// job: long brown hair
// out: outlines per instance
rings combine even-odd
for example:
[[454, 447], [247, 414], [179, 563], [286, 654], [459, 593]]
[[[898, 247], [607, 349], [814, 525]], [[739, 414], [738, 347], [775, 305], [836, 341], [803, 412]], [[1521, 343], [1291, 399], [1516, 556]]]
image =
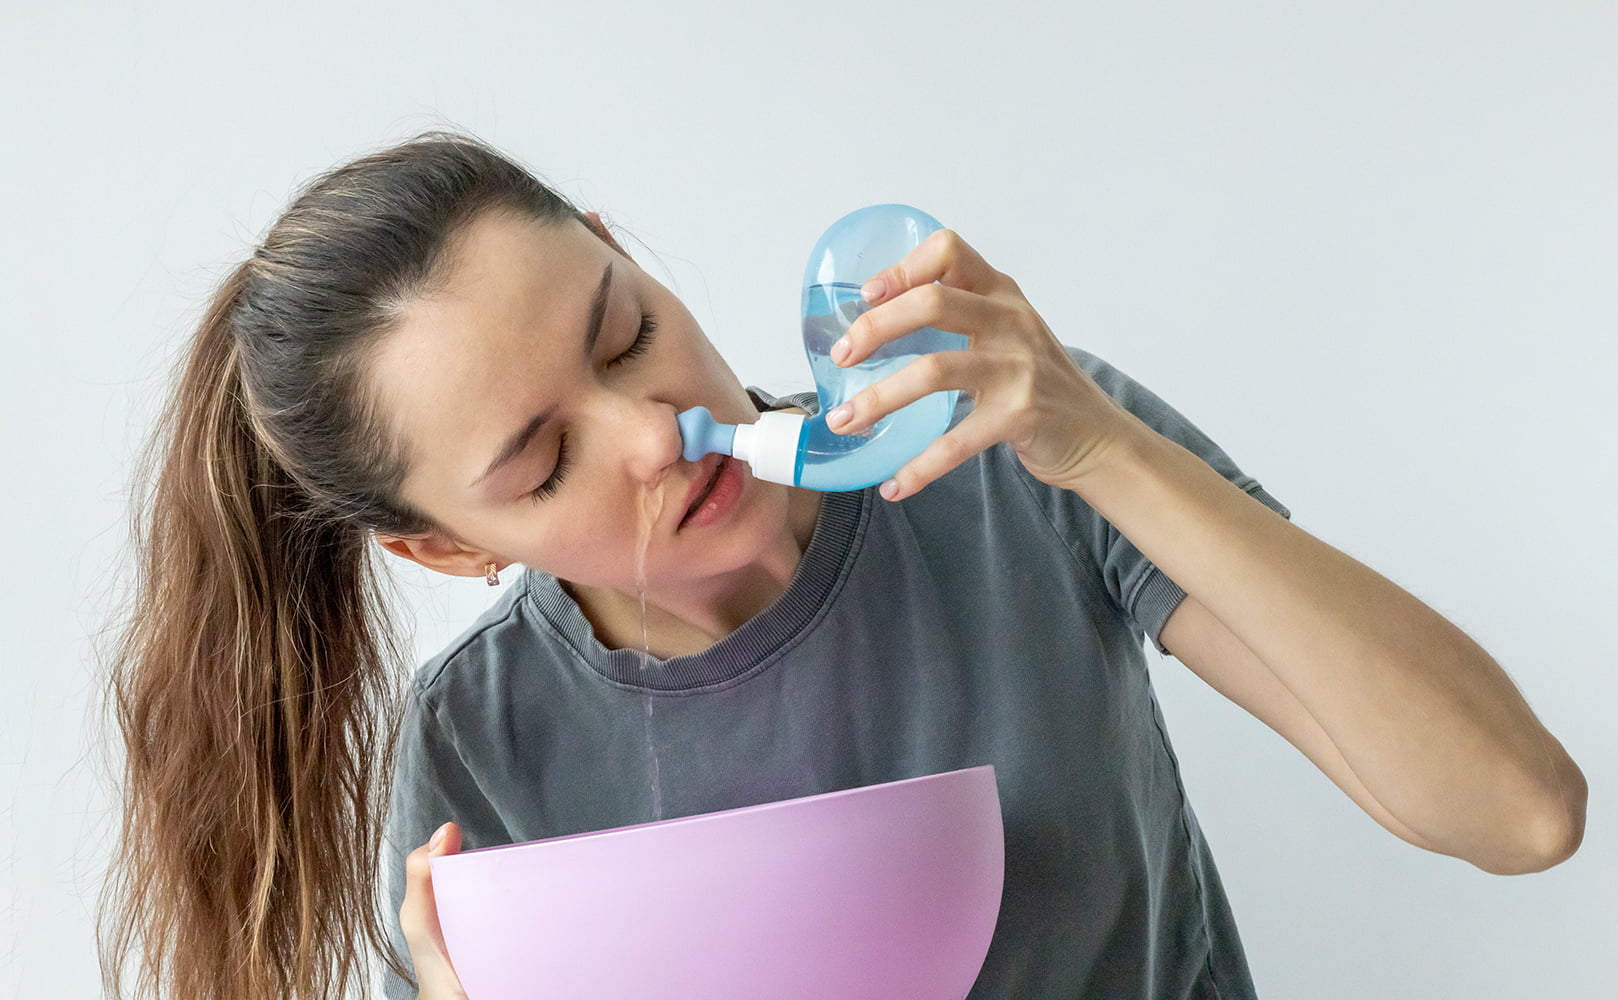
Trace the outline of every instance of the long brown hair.
[[124, 811], [120, 846], [107, 880], [99, 932], [103, 980], [110, 995], [171, 996], [185, 1000], [282, 1000], [369, 992], [367, 955], [375, 953], [404, 975], [388, 944], [376, 876], [405, 675], [371, 532], [410, 535], [434, 529], [431, 519], [399, 499], [406, 458], [376, 413], [362, 377], [369, 356], [409, 303], [439, 286], [452, 264], [457, 235], [483, 211], [506, 209], [543, 222], [584, 221], [577, 209], [527, 171], [480, 140], [436, 130], [334, 169], [305, 184], [256, 250], [224, 280], [195, 333], [173, 391], [141, 463], [134, 505], [134, 595], [111, 657], [107, 704], [124, 739]]

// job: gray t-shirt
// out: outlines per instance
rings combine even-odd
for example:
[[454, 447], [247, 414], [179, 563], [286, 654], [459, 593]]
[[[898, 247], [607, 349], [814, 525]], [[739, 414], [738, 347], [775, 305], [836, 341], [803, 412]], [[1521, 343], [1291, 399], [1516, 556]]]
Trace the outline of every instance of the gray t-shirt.
[[[782, 597], [709, 649], [642, 668], [639, 651], [606, 649], [555, 578], [530, 570], [458, 640], [419, 669], [402, 732], [385, 852], [393, 913], [403, 899], [403, 857], [448, 819], [461, 824], [466, 849], [620, 826], [653, 819], [646, 699], [651, 697], [663, 817], [688, 815], [986, 764], [995, 766], [1005, 825], [1005, 885], [996, 933], [972, 998], [1246, 998], [1255, 994], [1228, 902], [1184, 790], [1146, 669], [1142, 636], [1154, 641], [1184, 593], [1076, 494], [1034, 480], [1007, 446], [998, 444], [897, 504], [869, 490], [826, 495], [802, 561]], [[1151, 392], [1095, 356], [1070, 348], [1070, 353], [1111, 397], [1284, 517], [1289, 514], [1202, 432]], [[760, 406], [815, 405], [812, 394], [778, 401], [754, 392]], [[414, 997], [405, 982], [389, 976], [388, 997]], [[634, 961], [631, 934], [621, 936], [626, 961]]]

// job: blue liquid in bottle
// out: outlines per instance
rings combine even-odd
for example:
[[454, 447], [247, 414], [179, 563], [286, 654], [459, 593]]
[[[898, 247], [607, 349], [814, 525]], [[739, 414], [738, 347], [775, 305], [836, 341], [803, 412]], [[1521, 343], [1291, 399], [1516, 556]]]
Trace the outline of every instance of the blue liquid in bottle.
[[930, 348], [929, 341], [912, 339], [930, 333], [933, 339], [955, 338], [963, 348], [967, 338], [928, 329], [915, 331], [892, 343], [885, 344], [857, 366], [841, 369], [829, 358], [829, 350], [855, 319], [869, 309], [856, 284], [833, 283], [806, 288], [803, 327], [804, 345], [818, 389], [820, 412], [805, 422], [798, 448], [795, 485], [825, 491], [860, 489], [884, 481], [947, 429], [958, 392], [935, 392], [904, 407], [857, 434], [839, 435], [825, 425], [824, 414], [873, 384], [901, 369]]
[[820, 237], [806, 269], [801, 307], [803, 344], [816, 382], [820, 411], [811, 418], [769, 412], [753, 425], [726, 425], [715, 422], [705, 408], [698, 407], [678, 415], [685, 459], [692, 461], [713, 450], [749, 461], [757, 478], [824, 491], [857, 490], [885, 481], [948, 428], [959, 391], [937, 391], [896, 411], [862, 432], [843, 435], [829, 430], [823, 414], [926, 353], [966, 348], [967, 337], [925, 326], [880, 347], [858, 365], [843, 369], [830, 360], [830, 348], [869, 307], [859, 292], [864, 281], [899, 262], [942, 224], [926, 213], [906, 205], [886, 204], [862, 208], [839, 219]]

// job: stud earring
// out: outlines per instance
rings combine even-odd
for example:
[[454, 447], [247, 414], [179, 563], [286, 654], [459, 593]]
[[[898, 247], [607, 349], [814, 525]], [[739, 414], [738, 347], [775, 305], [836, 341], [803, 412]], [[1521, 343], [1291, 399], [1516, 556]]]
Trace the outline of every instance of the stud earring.
[[486, 573], [485, 577], [486, 583], [490, 586], [498, 586], [500, 582], [497, 572], [497, 568], [495, 563], [492, 562], [486, 565]]

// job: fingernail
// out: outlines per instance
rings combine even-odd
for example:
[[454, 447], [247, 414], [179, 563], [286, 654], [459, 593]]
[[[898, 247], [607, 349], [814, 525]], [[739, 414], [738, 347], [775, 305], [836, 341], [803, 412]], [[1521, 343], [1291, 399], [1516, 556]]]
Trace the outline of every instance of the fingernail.
[[899, 494], [899, 486], [896, 480], [890, 479], [883, 483], [879, 489], [879, 493], [883, 498], [891, 501]]
[[834, 427], [839, 426], [847, 422], [852, 416], [850, 407], [846, 404], [842, 404], [829, 411], [827, 415], [827, 423]]
[[868, 280], [861, 288], [861, 294], [867, 303], [871, 303], [880, 298], [885, 290], [885, 283], [882, 278], [878, 277]]
[[838, 340], [831, 348], [829, 354], [834, 363], [841, 364], [848, 354], [851, 348], [846, 337]]
[[448, 824], [446, 823], [437, 830], [429, 842], [429, 851], [435, 851], [442, 843], [447, 833]]

